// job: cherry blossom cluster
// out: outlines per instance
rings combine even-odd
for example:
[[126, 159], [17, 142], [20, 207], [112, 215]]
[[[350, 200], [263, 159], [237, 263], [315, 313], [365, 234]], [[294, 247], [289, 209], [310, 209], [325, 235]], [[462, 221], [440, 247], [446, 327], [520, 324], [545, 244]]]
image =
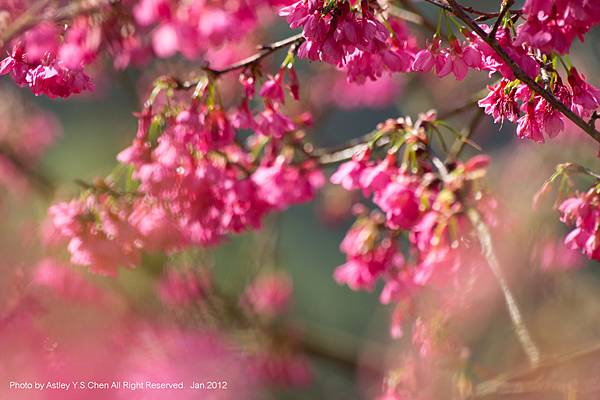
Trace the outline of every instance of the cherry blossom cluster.
[[280, 10], [279, 15], [286, 17], [292, 29], [301, 27], [305, 40], [298, 50], [298, 56], [315, 61], [323, 61], [348, 71], [348, 81], [363, 82], [367, 79], [375, 80], [381, 77], [384, 72], [406, 72], [410, 70], [414, 52], [413, 40], [405, 25], [401, 20], [391, 17], [385, 20], [386, 26], [376, 15], [376, 3], [362, 0], [354, 6], [348, 1], [336, 2], [300, 0]]
[[[542, 144], [546, 137], [553, 138], [565, 129], [565, 117], [545, 99], [531, 91], [528, 87], [517, 80], [513, 81], [503, 79], [494, 86], [489, 87], [490, 93], [483, 99], [479, 101], [479, 105], [484, 108], [485, 112], [493, 117], [496, 123], [501, 123], [506, 120], [517, 123], [517, 134], [519, 138], [531, 140]], [[573, 67], [568, 72], [568, 85], [564, 84], [557, 74], [552, 85], [553, 92], [556, 97], [576, 114], [583, 118], [590, 118], [600, 105], [600, 90], [586, 81], [584, 76]]]
[[[136, 268], [148, 252], [174, 257], [179, 253], [221, 244], [231, 235], [259, 229], [267, 216], [314, 199], [325, 183], [322, 164], [341, 163], [329, 180], [365, 201], [352, 207], [356, 218], [339, 247], [347, 260], [334, 271], [334, 280], [355, 290], [371, 291], [380, 286], [379, 302], [393, 305], [391, 335], [401, 337], [408, 318], [413, 319], [412, 339], [415, 350], [400, 366], [401, 373], [386, 380], [386, 399], [435, 398], [434, 388], [449, 375], [433, 373], [448, 367], [459, 370], [468, 356], [448, 332], [449, 314], [420, 314], [418, 297], [430, 295], [445, 310], [458, 304], [484, 260], [477, 224], [494, 226], [495, 201], [486, 193], [484, 181], [490, 159], [482, 154], [463, 162], [457, 159], [468, 139], [430, 111], [413, 122], [409, 117], [384, 121], [358, 145], [346, 146], [340, 159], [308, 142], [305, 130], [313, 120], [301, 98], [296, 59], [322, 62], [346, 74], [343, 85], [324, 74], [317, 110], [333, 104], [383, 105], [397, 94], [395, 73], [429, 73], [462, 81], [474, 70], [496, 79], [478, 105], [498, 123], [515, 122], [517, 136], [541, 143], [565, 130], [567, 118], [594, 132], [600, 104], [600, 91], [565, 57], [574, 42], [600, 23], [600, 6], [589, 0], [527, 0], [523, 9], [481, 14], [469, 24], [448, 2], [442, 2], [438, 26], [422, 47], [392, 5], [369, 0], [144, 0], [93, 2], [77, 13], [64, 1], [38, 5], [40, 18], [26, 19], [35, 3], [25, 0], [0, 5], [0, 34], [11, 20], [25, 19], [1, 46], [7, 55], [0, 61], [0, 73], [37, 95], [62, 98], [93, 89], [92, 73], [106, 55], [117, 69], [149, 64], [154, 58], [194, 62], [195, 73], [166, 75], [155, 80], [138, 117], [138, 129], [130, 145], [118, 154], [119, 166], [106, 178], [87, 183], [78, 198], [54, 204], [49, 210], [48, 245], [65, 242], [72, 264], [88, 267], [91, 272], [115, 277], [121, 268]], [[281, 272], [258, 273], [231, 304], [218, 298], [217, 312], [234, 312], [237, 323], [266, 341], [249, 350], [243, 359], [249, 381], [302, 384], [310, 379], [306, 360], [293, 352], [274, 352], [281, 335], [268, 338], [264, 330], [290, 307], [292, 280]], [[44, 115], [40, 117], [9, 105], [0, 113], [0, 179], [7, 180], [6, 168], [29, 170], [55, 136], [56, 124]], [[214, 307], [217, 289], [212, 275], [190, 267], [178, 268], [170, 258], [156, 286], [156, 295], [166, 307], [185, 314]], [[561, 221], [573, 228], [565, 240], [567, 247], [600, 261], [600, 197], [596, 185], [585, 193], [577, 192], [560, 204]], [[104, 295], [94, 286], [48, 257], [37, 266], [34, 283], [72, 300], [92, 303]], [[302, 33], [260, 48], [247, 59], [235, 47], [260, 35], [276, 12]], [[213, 346], [195, 338], [175, 335], [165, 345], [184, 366], [190, 364], [189, 354], [180, 347], [209, 353]], [[155, 374], [166, 360], [133, 357], [127, 360], [139, 373]], [[440, 153], [432, 141], [446, 128], [458, 136], [458, 148]], [[551, 267], [545, 258], [569, 258], [551, 242], [542, 251], [542, 268]], [[209, 56], [229, 49], [236, 59], [219, 70]], [[288, 51], [283, 62], [267, 72], [265, 59], [279, 50]]]
[[[356, 210], [358, 218], [339, 247], [347, 258], [346, 263], [336, 269], [335, 280], [355, 290], [372, 290], [379, 279], [386, 283], [379, 299], [384, 304], [394, 303], [408, 304], [420, 287], [446, 285], [453, 280], [457, 280], [470, 252], [463, 247], [465, 241], [471, 241], [472, 227], [465, 214], [469, 206], [491, 211], [495, 203], [483, 194], [479, 181], [484, 176], [489, 160], [484, 156], [476, 156], [466, 163], [451, 163], [446, 166], [434, 161], [429, 149], [429, 131], [437, 122], [434, 114], [428, 114], [414, 123], [409, 119], [390, 120], [378, 127], [377, 137], [390, 136], [390, 144], [384, 159], [373, 158], [376, 141], [362, 149], [351, 160], [341, 165], [331, 178], [332, 183], [339, 184], [347, 190], [361, 190], [366, 197], [371, 199], [377, 209], [370, 212], [361, 206]], [[402, 318], [395, 318], [392, 328], [392, 335], [400, 336]], [[402, 252], [397, 239], [407, 235], [410, 250]], [[399, 160], [401, 149], [405, 152]]]
[[[299, 127], [280, 109], [284, 100], [283, 76], [287, 71], [295, 77], [293, 70], [286, 69], [266, 79], [260, 90], [265, 106], [254, 115], [248, 104], [254, 91], [254, 78], [241, 73], [244, 92], [248, 93], [241, 106], [227, 110], [214, 101], [216, 83], [210, 81], [190, 104], [186, 101], [175, 107], [170, 99], [155, 113], [150, 105], [139, 116], [139, 126], [134, 142], [117, 156], [128, 170], [125, 185], [133, 190], [125, 193], [113, 188], [114, 184], [103, 181], [93, 186], [89, 194], [80, 199], [55, 205], [50, 210], [50, 216], [58, 233], [68, 240], [73, 264], [89, 266], [95, 272], [113, 275], [119, 266], [132, 268], [139, 264], [141, 250], [173, 252], [187, 247], [216, 245], [230, 234], [258, 228], [267, 213], [285, 209], [292, 205], [310, 201], [325, 181], [316, 162], [297, 149], [294, 135]], [[238, 143], [242, 129], [255, 132], [243, 143]], [[292, 79], [292, 92], [297, 92], [297, 82]]]
[[522, 8], [527, 21], [519, 27], [516, 43], [528, 45], [548, 53], [553, 52], [564, 54], [568, 52], [575, 38], [579, 38], [583, 41], [585, 34], [594, 26], [600, 23], [600, 5], [595, 1], [563, 0], [544, 1], [538, 0], [527, 0]]
[[569, 233], [565, 239], [565, 243], [567, 247], [573, 250], [579, 250], [591, 259], [600, 260], [600, 197], [597, 187], [594, 186], [585, 193], [579, 193], [565, 200], [560, 204], [559, 209], [561, 216], [561, 221], [574, 229]]
[[10, 74], [17, 85], [29, 87], [35, 95], [45, 94], [49, 97], [65, 97], [94, 88], [91, 80], [83, 70], [84, 66], [93, 60], [101, 40], [101, 32], [90, 28], [86, 22], [87, 18], [81, 18], [66, 32], [62, 32], [58, 26], [49, 22], [41, 23], [24, 34], [22, 39], [15, 43], [10, 54], [0, 64], [0, 75]]
[[252, 0], [218, 1], [214, 2], [205, 0], [185, 1], [155, 0], [139, 0], [133, 9], [133, 15], [136, 23], [141, 27], [149, 27], [153, 51], [159, 57], [164, 58], [172, 56], [178, 52], [191, 59], [196, 58], [211, 48], [217, 47], [226, 42], [238, 40], [255, 28], [259, 19], [257, 13], [261, 11], [261, 7], [275, 6], [287, 2], [278, 0]]
[[[111, 2], [102, 0], [92, 5], [75, 5], [61, 4], [48, 6], [38, 12], [47, 13], [49, 17], [32, 26], [2, 45], [9, 55], [0, 62], [0, 75], [10, 75], [17, 85], [29, 87], [34, 94], [52, 97], [66, 97], [93, 89], [95, 85], [85, 69], [105, 52], [112, 60], [115, 68], [122, 69], [132, 65], [147, 64], [153, 57], [164, 58], [170, 57], [179, 52], [189, 59], [197, 59], [228, 41], [237, 40], [257, 28], [259, 21], [257, 14], [263, 8], [279, 5], [277, 1], [246, 1], [210, 2], [203, 0], [187, 1], [145, 0], [126, 2]], [[26, 18], [26, 11], [36, 2], [24, 1], [0, 6], [0, 15], [5, 20]], [[63, 14], [72, 12], [72, 7], [81, 7], [81, 12], [65, 22]]]

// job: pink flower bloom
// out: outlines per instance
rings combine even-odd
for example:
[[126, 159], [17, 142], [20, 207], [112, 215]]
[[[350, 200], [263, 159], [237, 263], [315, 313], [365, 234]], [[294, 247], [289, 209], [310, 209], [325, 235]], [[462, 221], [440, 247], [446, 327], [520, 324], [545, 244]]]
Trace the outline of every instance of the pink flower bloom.
[[209, 289], [211, 284], [209, 275], [203, 270], [196, 271], [189, 269], [182, 271], [178, 271], [173, 268], [168, 268], [166, 272], [161, 278], [157, 286], [157, 292], [162, 302], [168, 305], [175, 306], [183, 306], [192, 304], [195, 302], [201, 302]]
[[561, 132], [564, 130], [564, 124], [563, 115], [551, 105], [544, 99], [540, 98], [535, 108], [536, 112], [541, 116], [541, 120], [544, 132], [548, 137], [553, 138], [557, 136]]
[[[537, 76], [539, 72], [539, 66], [535, 59], [522, 46], [513, 44], [511, 33], [509, 29], [505, 28], [499, 28], [496, 34], [496, 39], [505, 51], [521, 68], [525, 73], [531, 77]], [[479, 51], [482, 56], [482, 69], [491, 73], [498, 72], [507, 80], [514, 80], [515, 78], [510, 68], [502, 61], [494, 50], [480, 38], [474, 34], [466, 33], [471, 47]], [[481, 28], [488, 32], [492, 29], [486, 25]]]
[[534, 141], [538, 143], [544, 143], [544, 137], [542, 131], [542, 121], [540, 121], [540, 117], [536, 111], [533, 102], [527, 102], [524, 106], [526, 109], [526, 113], [518, 120], [517, 133], [518, 137], [522, 139], [526, 138]]
[[279, 273], [258, 276], [246, 289], [241, 301], [245, 305], [249, 306], [252, 311], [264, 317], [271, 318], [282, 313], [288, 308], [293, 290], [291, 280], [287, 275]]
[[547, 240], [540, 245], [532, 255], [532, 263], [539, 264], [539, 268], [543, 271], [554, 271], [577, 270], [584, 266], [583, 260], [579, 254], [568, 248], [561, 242], [556, 242], [551, 240]]
[[314, 197], [316, 189], [320, 188], [324, 184], [322, 174], [319, 170], [309, 166], [304, 167], [302, 166], [298, 167], [288, 163], [283, 156], [279, 156], [271, 165], [265, 165], [258, 167], [252, 175], [252, 181], [257, 187], [257, 196], [275, 209], [284, 209], [292, 205], [302, 203], [310, 200]]
[[151, 30], [151, 39], [154, 52], [158, 57], [164, 58], [173, 56], [178, 52], [190, 59], [194, 59], [210, 50], [218, 47], [227, 42], [240, 39], [254, 28], [258, 21], [256, 13], [264, 6], [269, 6], [269, 1], [258, 0], [250, 6], [245, 0], [233, 0], [226, 3], [199, 1], [183, 1], [174, 2], [162, 0], [139, 0], [133, 8], [134, 21], [140, 26]]
[[42, 22], [24, 34], [25, 58], [28, 64], [33, 65], [42, 63], [44, 59], [52, 59], [56, 56], [59, 46], [59, 30], [56, 25], [50, 22]]
[[345, 284], [354, 290], [372, 290], [376, 281], [386, 270], [399, 267], [403, 264], [404, 260], [400, 253], [396, 249], [396, 247], [392, 239], [386, 237], [376, 242], [378, 235], [375, 227], [370, 222], [360, 223], [349, 230], [346, 236], [340, 246], [341, 251], [345, 253], [347, 257], [347, 262], [341, 266], [337, 267], [334, 273], [334, 279], [340, 284]]
[[353, 156], [351, 160], [341, 164], [333, 175], [331, 176], [330, 181], [334, 184], [338, 184], [347, 190], [355, 190], [362, 187], [361, 181], [361, 177], [367, 166], [367, 161], [370, 154], [370, 150], [364, 149]]
[[68, 30], [64, 42], [61, 47], [58, 54], [59, 58], [67, 68], [74, 69], [80, 68], [92, 62], [98, 53], [102, 39], [102, 32], [101, 27], [92, 23], [85, 16], [74, 20], [73, 24]]
[[262, 135], [269, 136], [279, 139], [283, 138], [286, 134], [296, 130], [296, 126], [289, 117], [282, 113], [278, 104], [276, 103], [271, 105], [267, 105], [264, 111], [259, 114], [256, 119], [256, 131]]
[[413, 71], [424, 72], [429, 72], [434, 67], [435, 61], [434, 56], [430, 49], [423, 49], [418, 52], [415, 56], [412, 66]]
[[360, 12], [353, 10], [348, 2], [337, 3], [333, 8], [326, 9], [323, 1], [299, 0], [280, 10], [279, 15], [286, 17], [292, 29], [302, 27], [305, 40], [298, 50], [299, 57], [322, 61], [347, 69], [349, 81], [363, 83], [366, 79], [377, 80], [385, 71], [404, 72], [408, 71], [412, 63], [413, 53], [410, 42], [411, 38], [401, 21], [391, 17], [389, 23], [395, 35], [390, 35], [384, 24], [377, 19], [366, 2], [362, 3]]
[[139, 245], [136, 241], [137, 237], [133, 228], [128, 224], [123, 215], [114, 213], [104, 204], [93, 197], [83, 200], [75, 200], [68, 203], [60, 203], [51, 207], [48, 211], [50, 217], [59, 234], [68, 240], [68, 249], [71, 255], [71, 263], [78, 265], [89, 266], [91, 271], [103, 275], [116, 275], [118, 265], [134, 269], [139, 262], [140, 256]]
[[410, 229], [416, 224], [420, 217], [419, 203], [419, 199], [416, 193], [416, 182], [409, 177], [401, 175], [397, 177], [382, 190], [375, 195], [374, 201], [386, 214], [386, 225], [392, 229]]
[[574, 67], [569, 72], [568, 80], [573, 94], [571, 107], [573, 111], [583, 118], [589, 118], [598, 108], [600, 104], [600, 90], [586, 81], [584, 76], [578, 72]]
[[568, 225], [574, 225], [575, 229], [570, 232], [565, 239], [565, 243], [570, 250], [580, 250], [590, 258], [596, 260], [600, 260], [600, 232], [599, 228], [600, 224], [600, 199], [594, 186], [590, 191], [565, 200], [559, 207], [562, 222]]
[[568, 52], [573, 41], [577, 36], [583, 41], [584, 34], [588, 32], [592, 26], [600, 23], [600, 8], [592, 1], [570, 0], [558, 0], [549, 1], [527, 0], [523, 8], [524, 15], [527, 19], [525, 23], [519, 26], [518, 33], [515, 43], [519, 45], [525, 44], [549, 53], [553, 51], [563, 54]]
[[383, 190], [388, 186], [396, 172], [398, 168], [395, 166], [396, 160], [395, 155], [388, 155], [384, 160], [375, 166], [368, 166], [360, 175], [360, 187], [364, 189], [366, 194], [373, 192], [379, 192]]
[[141, 242], [145, 249], [152, 251], [163, 251], [170, 253], [179, 249], [187, 243], [184, 235], [181, 229], [175, 222], [176, 218], [172, 215], [162, 205], [142, 200], [135, 203], [132, 211], [128, 217], [128, 221], [139, 233]]
[[285, 99], [284, 93], [282, 85], [283, 81], [283, 75], [281, 71], [274, 77], [270, 76], [268, 79], [263, 85], [260, 91], [260, 95], [264, 98], [268, 99], [272, 101], [280, 103], [284, 103]]
[[[56, 57], [58, 42], [51, 44], [45, 39], [38, 41], [35, 33], [33, 42], [18, 42], [14, 45], [11, 54], [0, 62], [0, 75], [11, 75], [17, 85], [22, 86], [28, 86], [35, 95], [45, 95], [51, 98], [62, 97], [69, 97], [70, 95], [93, 89], [93, 85], [89, 77], [79, 68], [68, 68], [63, 61]], [[49, 34], [46, 28], [41, 28], [43, 37]], [[30, 49], [26, 46], [33, 47], [32, 56], [29, 56]]]
[[83, 277], [74, 271], [70, 270], [68, 266], [62, 265], [58, 262], [52, 259], [44, 259], [37, 265], [33, 281], [35, 285], [51, 289], [55, 294], [68, 300], [94, 304], [100, 303], [106, 300], [105, 293], [99, 288], [95, 286]]

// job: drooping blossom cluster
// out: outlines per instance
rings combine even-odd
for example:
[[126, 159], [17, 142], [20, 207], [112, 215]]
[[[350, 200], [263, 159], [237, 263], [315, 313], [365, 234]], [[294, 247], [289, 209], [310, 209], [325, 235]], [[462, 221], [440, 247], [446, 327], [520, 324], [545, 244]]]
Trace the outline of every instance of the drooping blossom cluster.
[[285, 311], [288, 307], [291, 299], [292, 291], [292, 283], [290, 277], [282, 273], [272, 273], [257, 277], [247, 288], [241, 299], [241, 303], [255, 313], [264, 317], [271, 318]]
[[[516, 81], [501, 80], [498, 84], [490, 88], [490, 92], [487, 97], [479, 101], [479, 105], [484, 108], [485, 112], [493, 117], [495, 122], [502, 122], [506, 120], [517, 123], [517, 134], [519, 138], [532, 140], [539, 143], [543, 143], [546, 137], [553, 138], [565, 129], [565, 116], [551, 105], [547, 100], [534, 93], [526, 86]], [[600, 105], [600, 90], [585, 80], [584, 76], [573, 67], [569, 70], [568, 79], [568, 85], [563, 84], [559, 77], [552, 87], [555, 97], [582, 118], [590, 118]]]
[[[43, 6], [37, 13], [47, 13], [49, 18], [33, 25], [1, 45], [8, 54], [0, 63], [0, 75], [10, 75], [17, 85], [29, 87], [34, 94], [52, 97], [66, 97], [93, 89], [94, 85], [86, 69], [104, 53], [110, 56], [116, 69], [122, 69], [132, 65], [147, 64], [153, 56], [160, 58], [170, 57], [179, 52], [189, 59], [196, 59], [232, 40], [239, 40], [259, 26], [257, 12], [282, 3], [268, 0], [208, 2], [204, 0], [184, 1], [147, 0], [128, 2], [98, 2], [92, 5], [84, 4], [70, 6], [61, 4]], [[13, 4], [0, 5], [0, 15], [10, 19], [26, 18], [26, 11], [36, 2], [25, 1]], [[65, 21], [63, 15], [72, 13], [76, 16]], [[82, 12], [73, 12], [80, 7]]]
[[[282, 78], [270, 77], [261, 88], [265, 108], [253, 115], [246, 97], [241, 109], [227, 110], [207, 99], [215, 88], [207, 88], [205, 93], [180, 110], [173, 108], [173, 104], [166, 102], [163, 111], [153, 112], [149, 106], [139, 115], [139, 127], [133, 143], [118, 155], [118, 160], [131, 170], [125, 185], [133, 188], [132, 192], [120, 193], [111, 183], [99, 182], [88, 197], [56, 205], [50, 209], [50, 216], [59, 234], [68, 239], [72, 263], [89, 266], [97, 272], [115, 274], [117, 266], [134, 267], [139, 262], [141, 250], [173, 252], [191, 246], [205, 246], [218, 244], [230, 234], [258, 228], [265, 215], [312, 199], [325, 180], [315, 161], [309, 158], [296, 159], [294, 147], [286, 144], [286, 140], [294, 141], [296, 126], [281, 110], [284, 97]], [[249, 147], [236, 141], [241, 128], [256, 131], [247, 141]], [[245, 90], [253, 92], [253, 85], [244, 81]]]
[[[378, 133], [391, 136], [391, 147], [383, 160], [372, 157], [374, 150], [368, 147], [357, 153], [352, 160], [342, 164], [332, 176], [331, 181], [349, 190], [361, 189], [366, 197], [370, 197], [379, 210], [368, 212], [364, 209], [357, 210], [359, 217], [342, 242], [340, 248], [348, 260], [334, 272], [334, 276], [337, 281], [355, 290], [371, 290], [380, 278], [386, 283], [379, 298], [383, 304], [398, 303], [399, 310], [405, 309], [420, 287], [429, 286], [442, 287], [460, 279], [465, 264], [474, 265], [464, 261], [470, 252], [463, 248], [464, 241], [471, 241], [471, 226], [465, 214], [467, 208], [474, 204], [489, 211], [494, 204], [479, 191], [476, 182], [484, 176], [488, 161], [486, 157], [478, 156], [465, 163], [452, 164], [440, 172], [429, 157], [427, 127], [436, 123], [434, 115], [428, 114], [413, 125], [409, 119], [390, 120], [378, 127]], [[401, 311], [393, 319], [392, 333], [395, 337], [401, 334], [401, 324], [404, 316]], [[407, 233], [410, 248], [409, 252], [402, 252], [397, 242], [397, 238]], [[400, 145], [406, 146], [403, 162], [399, 163], [397, 158]]]
[[[447, 46], [443, 45], [442, 37], [436, 33], [426, 47], [417, 53], [412, 64], [412, 70], [418, 72], [428, 72], [434, 70], [438, 78], [453, 74], [458, 81], [465, 79], [469, 70], [486, 71], [491, 75], [496, 73], [507, 79], [514, 80], [514, 75], [511, 69], [482, 38], [463, 28], [460, 33], [465, 37], [463, 41], [453, 35], [447, 39]], [[516, 45], [513, 41], [509, 28], [501, 28], [496, 31], [495, 40], [519, 67], [528, 75], [534, 77], [539, 73], [540, 69], [534, 57], [522, 46]], [[488, 33], [492, 29], [486, 25], [481, 25], [481, 29]]]
[[594, 1], [560, 0], [547, 1], [535, 0], [527, 0], [522, 8], [527, 21], [519, 26], [516, 44], [526, 44], [548, 53], [556, 52], [563, 54], [568, 52], [573, 41], [576, 37], [583, 41], [585, 34], [594, 26], [600, 23], [600, 5]]
[[259, 20], [257, 15], [261, 7], [282, 4], [277, 0], [243, 0], [210, 2], [205, 0], [183, 1], [153, 0], [139, 0], [133, 8], [133, 15], [136, 23], [143, 27], [150, 27], [153, 52], [159, 57], [163, 58], [172, 56], [178, 52], [191, 59], [196, 58], [211, 48], [219, 47], [226, 42], [238, 40], [255, 28]]
[[595, 260], [600, 260], [600, 197], [596, 187], [592, 187], [588, 192], [584, 193], [578, 194], [563, 201], [559, 208], [561, 215], [561, 221], [574, 229], [569, 233], [565, 239], [565, 243], [567, 247], [573, 250], [579, 250], [588, 257]]
[[414, 52], [413, 41], [405, 26], [399, 19], [391, 18], [387, 20], [389, 30], [375, 15], [374, 5], [368, 1], [361, 1], [355, 7], [349, 2], [336, 3], [321, 1], [300, 0], [280, 10], [279, 15], [286, 17], [292, 29], [301, 27], [305, 40], [298, 50], [298, 56], [315, 61], [323, 61], [347, 70], [349, 81], [363, 82], [367, 79], [376, 80], [385, 72], [409, 72]]
[[[117, 155], [121, 166], [107, 178], [88, 184], [79, 198], [53, 205], [49, 211], [54, 236], [66, 242], [72, 264], [88, 266], [93, 273], [116, 276], [119, 267], [136, 268], [146, 253], [172, 254], [221, 243], [230, 235], [259, 228], [267, 215], [313, 199], [324, 183], [319, 153], [304, 137], [313, 117], [299, 110], [304, 104], [285, 101], [300, 98], [296, 58], [325, 62], [344, 71], [354, 90], [336, 85], [329, 95], [348, 105], [386, 105], [396, 92], [379, 85], [365, 97], [363, 83], [385, 85], [399, 72], [429, 72], [463, 81], [472, 69], [501, 79], [478, 104], [499, 123], [507, 120], [517, 124], [517, 135], [540, 143], [564, 130], [566, 117], [515, 77], [515, 64], [581, 118], [594, 120], [600, 101], [600, 92], [561, 54], [600, 21], [600, 8], [590, 1], [561, 0], [549, 1], [528, 0], [523, 10], [498, 21], [494, 38], [482, 39], [443, 12], [439, 17], [449, 23], [443, 34], [440, 28], [421, 49], [405, 23], [376, 1], [272, 0], [185, 1], [135, 0], [106, 3], [73, 18], [34, 22], [4, 45], [7, 55], [0, 63], [0, 75], [8, 75], [19, 85], [52, 98], [69, 96], [93, 88], [89, 75], [93, 63], [107, 53], [116, 68], [148, 63], [152, 57], [165, 58], [179, 55], [197, 62], [197, 74], [159, 78], [139, 116], [139, 128], [131, 145]], [[452, 153], [445, 162], [432, 146], [434, 134], [449, 126], [430, 113], [413, 122], [407, 118], [385, 121], [352, 158], [342, 163], [330, 179], [348, 191], [360, 192], [371, 204], [354, 207], [356, 221], [340, 245], [347, 261], [335, 270], [334, 279], [354, 290], [373, 290], [381, 281], [380, 303], [393, 305], [391, 336], [401, 337], [406, 319], [417, 316], [417, 294], [435, 292], [445, 307], [454, 300], [443, 299], [447, 286], [463, 288], [480, 263], [480, 249], [467, 213], [476, 210], [489, 223], [495, 205], [481, 186], [489, 161], [484, 155], [460, 163]], [[423, 385], [437, 386], [441, 361], [459, 369], [466, 356], [455, 341], [443, 340], [448, 316], [419, 315], [411, 331], [416, 354], [405, 361], [402, 377], [385, 385], [389, 398], [436, 398], [431, 390], [418, 390]], [[131, 380], [154, 375], [176, 379], [198, 363], [189, 348], [212, 359], [221, 357], [220, 342], [171, 332], [156, 337], [170, 357], [129, 356], [126, 360]], [[251, 60], [218, 71], [204, 56], [260, 32], [264, 9], [277, 5], [292, 29], [302, 28], [302, 36], [292, 37], [288, 46], [264, 45]], [[276, 382], [285, 385], [307, 383], [309, 376], [306, 360], [293, 352], [274, 352], [280, 342], [265, 340], [247, 353], [243, 361], [251, 380]], [[289, 306], [293, 286], [287, 276], [260, 274], [233, 303], [236, 311], [267, 324]], [[562, 221], [575, 227], [566, 240], [567, 246], [598, 260], [598, 195], [595, 188], [565, 201], [560, 208]], [[185, 313], [214, 294], [213, 278], [168, 266], [155, 289], [162, 302]], [[89, 300], [96, 296], [92, 288], [51, 260], [39, 264], [34, 282], [76, 300]], [[36, 160], [47, 142], [37, 134], [44, 130], [33, 124], [31, 139], [10, 146], [28, 160]], [[287, 46], [288, 54], [278, 70], [264, 71], [263, 58]], [[0, 10], [0, 27], [26, 10], [18, 1], [9, 11]], [[224, 78], [237, 76], [234, 100], [218, 90]], [[494, 39], [515, 63], [509, 65], [487, 44]], [[559, 63], [565, 63], [566, 78], [557, 73]], [[357, 101], [343, 98], [350, 95], [363, 97]], [[263, 335], [262, 325], [251, 334]], [[527, 21], [517, 27], [519, 14]], [[479, 25], [487, 34], [491, 25]]]
[[66, 97], [94, 88], [90, 78], [83, 70], [84, 66], [90, 63], [95, 57], [101, 42], [101, 33], [98, 27], [91, 27], [87, 22], [87, 17], [81, 17], [65, 32], [56, 24], [49, 22], [44, 22], [27, 31], [14, 44], [10, 53], [0, 64], [0, 75], [10, 75], [18, 86], [28, 86], [34, 94], [39, 95], [43, 94], [49, 97]]

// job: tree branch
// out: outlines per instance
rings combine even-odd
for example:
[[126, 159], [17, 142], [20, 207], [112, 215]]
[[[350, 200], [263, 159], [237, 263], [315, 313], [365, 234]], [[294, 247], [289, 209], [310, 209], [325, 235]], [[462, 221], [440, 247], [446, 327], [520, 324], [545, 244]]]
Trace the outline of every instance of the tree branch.
[[[301, 32], [300, 33], [279, 41], [261, 46], [258, 52], [244, 59], [221, 69], [215, 69], [208, 66], [202, 67], [203, 70], [214, 76], [219, 76], [227, 73], [246, 68], [259, 62], [264, 58], [277, 51], [283, 48], [300, 45], [305, 40]], [[187, 90], [195, 88], [198, 84], [200, 82], [196, 80], [188, 81], [181, 81], [171, 77], [168, 77], [176, 83], [175, 89], [180, 90]]]

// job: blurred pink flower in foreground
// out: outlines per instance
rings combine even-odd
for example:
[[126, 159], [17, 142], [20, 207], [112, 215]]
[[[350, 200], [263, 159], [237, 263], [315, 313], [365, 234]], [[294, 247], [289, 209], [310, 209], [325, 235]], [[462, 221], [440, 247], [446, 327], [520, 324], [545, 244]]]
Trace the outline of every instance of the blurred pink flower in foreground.
[[289, 304], [293, 289], [291, 279], [283, 273], [273, 273], [260, 276], [248, 286], [242, 298], [242, 304], [245, 304], [251, 308], [251, 310], [260, 315], [267, 317], [273, 317], [281, 313], [286, 310]]

